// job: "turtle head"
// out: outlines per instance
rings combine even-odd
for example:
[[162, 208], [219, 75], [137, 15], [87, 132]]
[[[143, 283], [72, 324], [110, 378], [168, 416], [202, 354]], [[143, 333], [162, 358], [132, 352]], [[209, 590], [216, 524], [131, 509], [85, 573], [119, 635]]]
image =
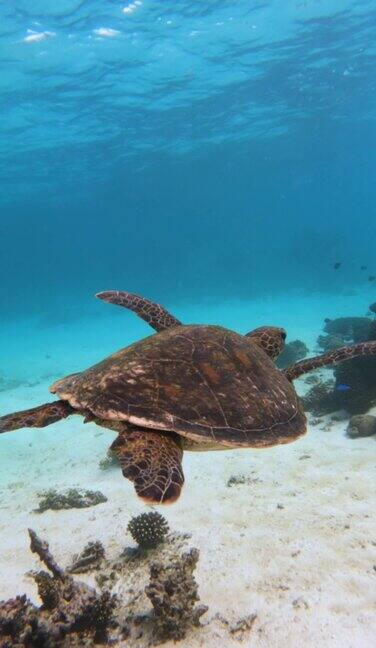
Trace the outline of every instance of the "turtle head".
[[286, 332], [283, 328], [268, 326], [262, 326], [246, 334], [246, 336], [263, 349], [270, 358], [277, 358], [284, 348], [286, 336]]

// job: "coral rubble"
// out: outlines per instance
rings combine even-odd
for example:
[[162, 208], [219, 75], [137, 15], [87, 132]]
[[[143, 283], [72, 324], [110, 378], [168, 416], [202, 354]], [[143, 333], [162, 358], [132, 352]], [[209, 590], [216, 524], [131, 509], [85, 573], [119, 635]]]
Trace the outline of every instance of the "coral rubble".
[[102, 470], [106, 470], [112, 468], [117, 468], [121, 465], [117, 457], [110, 447], [107, 451], [107, 452], [105, 457], [99, 461], [99, 468]]
[[257, 477], [248, 477], [243, 474], [238, 474], [240, 475], [232, 475], [227, 481], [226, 486], [230, 488], [231, 487], [238, 485], [247, 484], [252, 484], [260, 482], [260, 479]]
[[[200, 626], [200, 618], [207, 610], [207, 606], [195, 604], [199, 601], [197, 584], [193, 574], [200, 554], [196, 548], [185, 551], [187, 535], [170, 534], [168, 543], [158, 545], [153, 551], [133, 553], [132, 558], [125, 552], [114, 559], [107, 559], [100, 543], [89, 543], [74, 561], [73, 571], [86, 571], [88, 559], [92, 571], [96, 571], [96, 580], [99, 591], [75, 579], [58, 565], [49, 550], [49, 546], [30, 530], [31, 550], [37, 554], [47, 569], [32, 573], [43, 605], [37, 607], [23, 595], [0, 603], [0, 648], [91, 648], [95, 645], [144, 648], [158, 644], [170, 639], [183, 639], [191, 627]], [[90, 560], [99, 554], [100, 558], [95, 562]]]
[[230, 625], [230, 633], [237, 638], [241, 640], [251, 631], [255, 622], [257, 618], [257, 614], [254, 613], [243, 617], [236, 622]]
[[65, 648], [91, 646], [98, 642], [103, 642], [107, 640], [109, 628], [116, 625], [114, 614], [117, 602], [116, 597], [108, 592], [98, 593], [92, 588], [83, 583], [76, 582], [57, 565], [49, 550], [48, 544], [40, 539], [33, 530], [29, 530], [31, 551], [37, 554], [49, 571], [40, 571], [33, 574], [42, 603], [41, 607], [36, 607], [24, 595], [0, 603], [0, 639], [2, 648]]
[[97, 505], [97, 504], [106, 502], [107, 498], [99, 491], [83, 490], [72, 488], [60, 493], [54, 489], [50, 489], [37, 494], [41, 497], [38, 507], [35, 512], [41, 513], [47, 510], [57, 510], [77, 508], [85, 508]]
[[74, 556], [71, 564], [67, 571], [72, 574], [75, 573], [84, 573], [99, 568], [105, 556], [105, 551], [101, 542], [97, 541], [93, 542], [89, 542], [84, 548], [80, 554]]
[[164, 517], [157, 512], [151, 511], [153, 512], [144, 513], [132, 518], [129, 523], [127, 529], [135, 541], [141, 549], [147, 549], [154, 548], [163, 542], [169, 530], [168, 524]]

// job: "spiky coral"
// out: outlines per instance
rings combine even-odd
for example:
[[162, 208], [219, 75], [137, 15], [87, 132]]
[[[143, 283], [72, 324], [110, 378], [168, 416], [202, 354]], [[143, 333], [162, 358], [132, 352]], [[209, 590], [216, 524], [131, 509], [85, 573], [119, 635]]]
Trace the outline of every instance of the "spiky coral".
[[163, 542], [169, 530], [168, 524], [164, 517], [157, 512], [153, 511], [152, 512], [144, 513], [132, 518], [129, 523], [127, 529], [130, 534], [141, 549], [149, 549], [154, 548]]

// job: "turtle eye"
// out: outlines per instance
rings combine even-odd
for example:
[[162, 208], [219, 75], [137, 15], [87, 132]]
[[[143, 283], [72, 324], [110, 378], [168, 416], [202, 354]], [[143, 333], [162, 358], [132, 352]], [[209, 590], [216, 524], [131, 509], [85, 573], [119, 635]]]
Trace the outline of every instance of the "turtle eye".
[[286, 335], [287, 335], [285, 331], [283, 329], [281, 332], [281, 336], [283, 340], [286, 340]]

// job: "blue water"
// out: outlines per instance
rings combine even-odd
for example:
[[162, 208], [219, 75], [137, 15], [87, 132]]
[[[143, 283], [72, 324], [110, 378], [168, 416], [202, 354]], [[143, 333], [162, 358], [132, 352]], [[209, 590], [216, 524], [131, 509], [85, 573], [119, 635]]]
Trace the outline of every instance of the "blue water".
[[[374, 255], [375, 219], [375, 6], [373, 2], [327, 1], [221, 2], [119, 2], [20, 0], [0, 5], [1, 90], [0, 155], [1, 207], [0, 271], [2, 279], [2, 318], [49, 311], [91, 310], [90, 296], [100, 289], [121, 287], [162, 300], [245, 298], [294, 290], [331, 293], [366, 286], [368, 274], [376, 274]], [[334, 262], [343, 261], [340, 273], [333, 270]], [[369, 273], [360, 272], [360, 264], [368, 265]]]
[[[182, 322], [217, 323], [243, 333], [266, 323], [287, 328], [289, 340], [302, 339], [314, 355], [325, 318], [365, 315], [376, 294], [376, 237], [376, 2], [365, 0], [18, 0], [0, 3], [0, 415], [52, 400], [47, 387], [59, 377], [83, 369], [152, 331], [133, 314], [94, 299], [96, 292], [116, 288], [138, 293], [166, 305]], [[374, 439], [345, 439], [347, 421], [322, 417], [320, 426], [310, 418], [310, 433], [291, 447], [279, 446], [263, 454], [239, 452], [183, 456], [187, 482], [180, 501], [166, 513], [173, 528], [190, 533], [201, 552], [200, 586], [213, 614], [245, 616], [255, 609], [254, 591], [261, 620], [260, 648], [300, 648], [295, 637], [307, 637], [307, 648], [322, 646], [348, 648], [371, 648], [376, 633], [370, 610], [374, 584], [371, 550], [371, 465]], [[101, 539], [114, 552], [124, 548], [128, 518], [144, 509], [120, 471], [102, 472], [98, 467], [115, 433], [93, 426], [75, 417], [44, 430], [23, 430], [0, 438], [0, 574], [5, 574], [0, 599], [24, 592], [36, 596], [23, 574], [35, 567], [28, 549], [26, 527], [36, 526], [68, 562], [87, 540]], [[49, 512], [39, 521], [31, 515], [41, 486], [72, 487], [101, 488], [109, 500], [97, 511]], [[233, 645], [222, 627], [199, 637], [200, 646]], [[226, 479], [242, 473], [259, 485], [253, 491], [227, 490]], [[303, 592], [309, 603], [307, 610], [293, 607]]]

